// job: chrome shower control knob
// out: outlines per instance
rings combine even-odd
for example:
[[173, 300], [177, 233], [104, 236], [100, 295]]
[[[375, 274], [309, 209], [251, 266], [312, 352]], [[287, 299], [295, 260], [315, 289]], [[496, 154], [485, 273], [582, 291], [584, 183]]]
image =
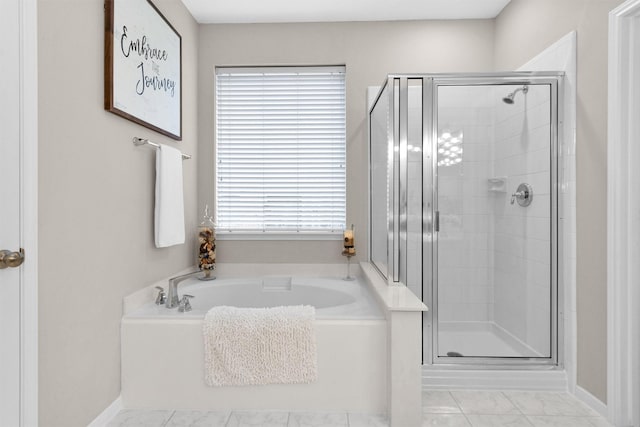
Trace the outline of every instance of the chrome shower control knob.
[[512, 194], [510, 203], [512, 206], [516, 200], [521, 207], [526, 207], [530, 205], [532, 201], [533, 195], [533, 191], [531, 185], [526, 183], [521, 183], [518, 187], [516, 192]]
[[515, 202], [516, 198], [521, 197], [521, 193], [519, 192], [517, 192], [512, 194], [510, 203], [512, 206]]

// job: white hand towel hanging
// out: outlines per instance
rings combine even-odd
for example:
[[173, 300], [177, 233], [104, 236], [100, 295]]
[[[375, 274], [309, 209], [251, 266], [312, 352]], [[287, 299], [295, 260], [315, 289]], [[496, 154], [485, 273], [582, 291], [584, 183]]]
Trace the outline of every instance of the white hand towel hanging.
[[185, 237], [183, 187], [182, 156], [180, 151], [169, 146], [159, 144], [156, 154], [156, 176], [155, 199], [155, 243], [158, 248], [184, 243]]

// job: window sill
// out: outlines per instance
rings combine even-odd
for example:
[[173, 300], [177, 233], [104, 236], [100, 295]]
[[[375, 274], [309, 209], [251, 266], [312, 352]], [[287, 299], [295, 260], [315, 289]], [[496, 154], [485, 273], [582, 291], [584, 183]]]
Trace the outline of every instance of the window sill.
[[342, 240], [343, 235], [341, 231], [327, 232], [261, 232], [237, 231], [216, 231], [216, 239], [221, 241], [226, 240], [253, 241], [315, 241]]

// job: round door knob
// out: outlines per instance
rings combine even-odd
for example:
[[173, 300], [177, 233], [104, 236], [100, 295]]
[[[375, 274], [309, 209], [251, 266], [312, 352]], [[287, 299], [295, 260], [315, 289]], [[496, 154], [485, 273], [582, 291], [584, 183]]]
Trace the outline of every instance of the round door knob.
[[24, 261], [24, 250], [21, 248], [19, 252], [12, 252], [8, 250], [0, 250], [0, 269], [8, 268], [14, 268], [20, 266]]

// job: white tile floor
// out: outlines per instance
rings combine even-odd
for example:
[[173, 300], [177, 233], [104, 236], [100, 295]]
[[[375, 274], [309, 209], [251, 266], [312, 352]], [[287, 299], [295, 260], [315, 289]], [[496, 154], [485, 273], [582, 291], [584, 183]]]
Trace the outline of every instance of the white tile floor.
[[[422, 426], [402, 426], [411, 427], [443, 426], [450, 427], [607, 427], [611, 426], [603, 418], [567, 393], [550, 392], [498, 391], [475, 391], [458, 390], [454, 391], [423, 391], [423, 413]], [[388, 422], [384, 416], [341, 412], [327, 413], [288, 412], [277, 411], [269, 412], [250, 412], [244, 411], [230, 412], [177, 411], [169, 410], [123, 410], [109, 423], [109, 427], [313, 427], [388, 427]]]
[[503, 426], [516, 427], [604, 427], [609, 425], [605, 419], [570, 395], [566, 393], [551, 392], [499, 391], [424, 391], [423, 396], [423, 416], [422, 427], [431, 426], [466, 427], [499, 427]]

